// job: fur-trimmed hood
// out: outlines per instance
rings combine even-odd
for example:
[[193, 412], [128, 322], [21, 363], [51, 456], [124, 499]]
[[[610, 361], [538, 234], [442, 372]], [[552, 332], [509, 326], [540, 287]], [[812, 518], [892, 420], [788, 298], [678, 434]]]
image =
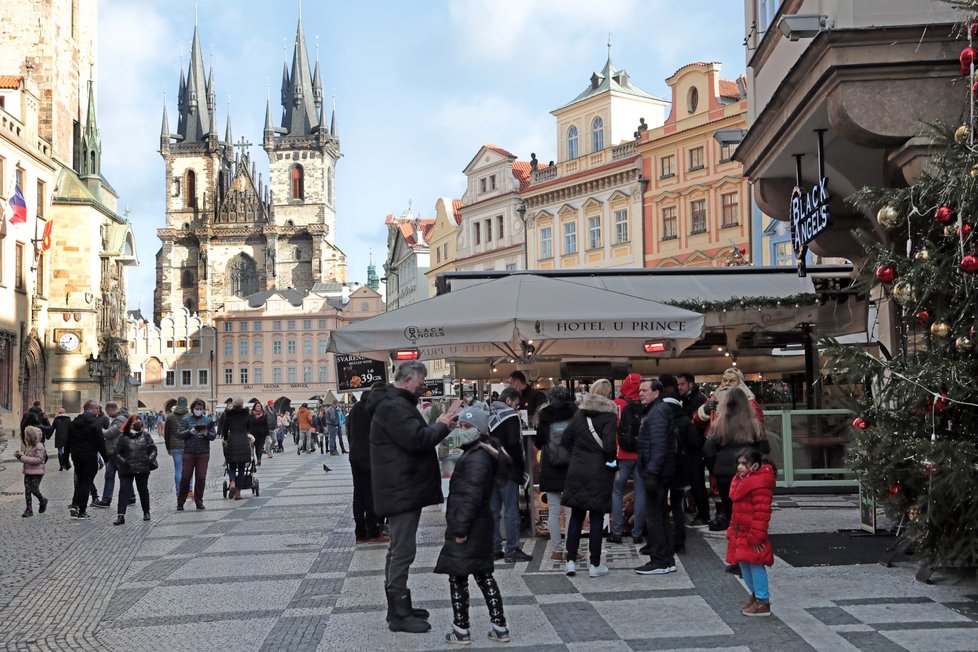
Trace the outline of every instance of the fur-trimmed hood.
[[595, 394], [585, 394], [580, 404], [580, 409], [595, 412], [607, 412], [617, 415], [617, 405], [611, 399]]

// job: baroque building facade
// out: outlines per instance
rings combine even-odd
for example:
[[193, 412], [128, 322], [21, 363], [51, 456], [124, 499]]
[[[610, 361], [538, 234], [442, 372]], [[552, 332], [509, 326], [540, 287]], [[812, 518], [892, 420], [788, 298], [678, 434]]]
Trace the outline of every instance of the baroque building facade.
[[157, 279], [154, 301], [154, 321], [182, 306], [210, 324], [232, 297], [246, 297], [258, 292], [277, 289], [307, 293], [319, 282], [346, 282], [346, 258], [336, 243], [335, 168], [341, 153], [334, 109], [329, 125], [325, 120], [322, 80], [318, 60], [311, 71], [301, 19], [297, 27], [292, 64], [283, 68], [280, 119], [274, 120], [270, 101], [267, 105], [262, 144], [269, 160], [269, 180], [264, 181], [247, 153], [247, 141], [234, 142], [229, 115], [222, 138], [219, 134], [214, 70], [205, 73], [199, 37], [195, 28], [187, 74], [181, 70], [177, 102], [178, 116], [175, 132], [171, 133], [166, 107], [164, 107], [159, 149], [165, 163], [166, 215], [164, 227], [157, 231], [163, 244], [156, 257]]

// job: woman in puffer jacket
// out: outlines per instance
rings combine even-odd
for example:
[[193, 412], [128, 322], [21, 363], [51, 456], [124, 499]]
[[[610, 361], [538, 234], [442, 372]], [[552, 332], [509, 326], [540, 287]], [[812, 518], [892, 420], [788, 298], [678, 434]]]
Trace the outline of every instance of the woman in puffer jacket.
[[772, 503], [776, 481], [776, 471], [773, 464], [755, 449], [749, 448], [741, 451], [737, 458], [737, 471], [730, 488], [730, 496], [733, 502], [732, 522], [725, 535], [729, 541], [726, 556], [727, 563], [740, 565], [744, 581], [751, 593], [750, 597], [741, 607], [742, 615], [756, 617], [771, 616], [766, 566], [773, 566], [774, 558], [768, 535], [768, 528], [772, 512]]
[[177, 510], [182, 512], [186, 500], [191, 494], [191, 485], [194, 485], [193, 498], [198, 510], [204, 509], [203, 498], [206, 485], [206, 478], [210, 454], [210, 443], [217, 437], [215, 421], [205, 413], [206, 403], [201, 399], [195, 399], [191, 405], [191, 411], [182, 419], [179, 435], [184, 441], [182, 473], [178, 495]]
[[150, 502], [148, 488], [149, 473], [157, 466], [157, 448], [152, 438], [144, 429], [144, 425], [139, 415], [135, 414], [127, 418], [115, 448], [115, 461], [120, 481], [120, 492], [117, 515], [114, 525], [125, 524], [125, 514], [130, 500], [133, 496], [133, 483], [135, 483], [143, 513], [143, 521], [150, 521]]

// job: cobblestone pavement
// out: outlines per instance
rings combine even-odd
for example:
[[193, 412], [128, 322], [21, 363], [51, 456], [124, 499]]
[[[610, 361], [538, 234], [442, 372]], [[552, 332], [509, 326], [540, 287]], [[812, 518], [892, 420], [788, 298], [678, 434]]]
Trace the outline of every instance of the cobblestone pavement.
[[[120, 528], [111, 525], [115, 510], [93, 510], [90, 522], [71, 521], [67, 514], [72, 474], [56, 471], [56, 459], [50, 462], [41, 490], [52, 499], [47, 514], [23, 518], [22, 480], [16, 463], [0, 472], [3, 570], [0, 574], [0, 650], [236, 650], [441, 650], [452, 619], [446, 577], [432, 574], [443, 534], [442, 512], [437, 508], [425, 511], [419, 533], [418, 556], [410, 580], [415, 604], [431, 610], [432, 632], [422, 635], [396, 634], [386, 630], [383, 585], [384, 545], [354, 546], [351, 513], [352, 483], [346, 456], [296, 455], [292, 446], [259, 468], [260, 496], [247, 493], [240, 502], [222, 499], [220, 446], [214, 446], [204, 510], [175, 511], [171, 463], [165, 457], [151, 479], [152, 521], [144, 524], [138, 506], [129, 509], [130, 521]], [[771, 571], [773, 618], [745, 619], [737, 608], [747, 595], [739, 579], [722, 571], [723, 538], [692, 533], [677, 573], [652, 577], [635, 575], [631, 569], [642, 563], [633, 545], [605, 545], [609, 576], [591, 580], [581, 568], [575, 578], [565, 577], [562, 563], [551, 561], [548, 541], [524, 541], [531, 563], [497, 564], [496, 571], [513, 637], [510, 647], [537, 650], [623, 650], [973, 650], [978, 648], [978, 585], [954, 575], [939, 575], [931, 586], [913, 581], [914, 565], [904, 562], [889, 570], [876, 564], [795, 568], [779, 559]], [[825, 532], [854, 527], [858, 517], [854, 497], [779, 496], [771, 531], [782, 533]], [[477, 589], [472, 588], [473, 645], [487, 648], [488, 614]]]

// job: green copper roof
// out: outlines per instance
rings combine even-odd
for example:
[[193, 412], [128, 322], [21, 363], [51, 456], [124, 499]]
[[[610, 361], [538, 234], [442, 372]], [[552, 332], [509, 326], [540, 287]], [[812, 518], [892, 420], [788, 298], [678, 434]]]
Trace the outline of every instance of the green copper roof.
[[647, 93], [633, 84], [625, 70], [614, 68], [609, 52], [609, 56], [603, 69], [599, 72], [593, 72], [589, 86], [571, 101], [559, 108], [565, 108], [589, 98], [611, 91], [644, 98], [666, 101]]

